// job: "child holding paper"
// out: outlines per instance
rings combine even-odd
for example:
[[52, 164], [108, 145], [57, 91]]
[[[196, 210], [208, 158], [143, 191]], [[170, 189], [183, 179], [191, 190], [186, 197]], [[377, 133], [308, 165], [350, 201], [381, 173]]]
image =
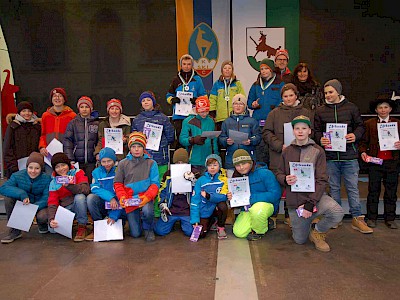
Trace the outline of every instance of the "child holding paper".
[[[141, 132], [132, 132], [129, 137], [128, 145], [130, 152], [125, 159], [119, 163], [114, 180], [114, 188], [121, 205], [125, 210], [129, 226], [131, 236], [136, 238], [141, 236], [143, 230], [147, 242], [151, 242], [155, 240], [153, 228], [154, 226], [154, 206], [153, 201], [158, 194], [159, 184], [159, 177], [157, 163], [153, 160], [145, 153], [146, 143], [146, 136]], [[141, 199], [139, 206], [126, 206], [126, 200], [131, 199]]]
[[[119, 203], [113, 187], [116, 169], [115, 165], [117, 158], [114, 150], [110, 148], [106, 147], [100, 150], [99, 157], [101, 165], [94, 170], [92, 174], [91, 194], [87, 198], [87, 206], [93, 221], [101, 220], [108, 215], [107, 223], [111, 225], [115, 223], [120, 218], [123, 211], [122, 209], [118, 209]], [[94, 235], [94, 231], [92, 233], [86, 236], [85, 240], [89, 241], [93, 241]], [[106, 202], [110, 204], [110, 209], [108, 211], [105, 207]]]
[[[365, 131], [365, 128], [358, 107], [347, 99], [342, 94], [342, 85], [337, 79], [333, 79], [326, 82], [324, 86], [325, 100], [325, 104], [317, 108], [315, 115], [315, 120], [314, 124], [315, 130], [315, 140], [321, 144], [325, 148], [327, 163], [327, 172], [330, 189], [330, 194], [334, 200], [341, 204], [341, 179], [343, 175], [348, 197], [348, 201], [352, 218], [352, 228], [364, 234], [372, 233], [373, 229], [367, 226], [361, 211], [361, 206], [359, 198], [358, 179], [359, 168], [358, 159], [358, 143], [361, 139]], [[347, 125], [347, 134], [344, 135], [346, 145], [344, 152], [338, 151], [329, 151], [327, 147], [331, 146], [330, 138], [324, 137], [324, 132], [326, 132], [328, 123], [335, 125]], [[338, 223], [334, 228], [342, 224]]]
[[[379, 123], [384, 123], [393, 122], [397, 123], [397, 129], [400, 133], [400, 120], [389, 115], [396, 107], [396, 102], [392, 100], [386, 95], [382, 95], [375, 100], [370, 102], [370, 111], [377, 113], [377, 117], [373, 117], [365, 122], [366, 131], [359, 145], [359, 151], [364, 162], [368, 163], [368, 185], [367, 208], [367, 225], [372, 228], [375, 228], [377, 224], [379, 197], [380, 197], [382, 178], [385, 190], [384, 195], [384, 217], [386, 226], [391, 229], [399, 228], [395, 222], [396, 212], [397, 193], [398, 181], [398, 170], [399, 150], [391, 150], [384, 151], [380, 150], [380, 142], [378, 138], [378, 131], [377, 127]], [[369, 157], [373, 156], [382, 159], [382, 164], [369, 163]], [[400, 141], [396, 141], [394, 146], [400, 150]]]
[[[232, 177], [243, 177], [247, 176], [249, 178], [250, 194], [250, 206], [242, 207], [240, 213], [237, 217], [233, 227], [233, 232], [236, 237], [241, 238], [246, 238], [250, 241], [260, 240], [268, 230], [271, 225], [273, 230], [273, 224], [269, 225], [271, 216], [278, 211], [281, 193], [281, 189], [273, 173], [267, 167], [264, 163], [256, 163], [245, 149], [237, 149], [233, 155], [233, 163], [235, 167], [235, 171]], [[232, 193], [228, 191], [227, 196], [229, 202], [232, 198]]]
[[[55, 228], [59, 225], [55, 219], [55, 217], [58, 206], [61, 206], [73, 212], [78, 223], [78, 230], [74, 239], [75, 242], [83, 242], [87, 234], [87, 227], [86, 225], [88, 220], [87, 211], [87, 201], [86, 196], [90, 194], [90, 187], [86, 176], [83, 170], [78, 170], [73, 167], [70, 160], [66, 154], [59, 152], [52, 157], [51, 163], [54, 170], [52, 180], [49, 187], [48, 210], [50, 227]], [[57, 183], [57, 176], [73, 176], [75, 183]]]
[[[5, 200], [5, 207], [8, 220], [9, 219], [13, 210], [17, 200], [23, 201], [23, 204], [27, 204], [31, 203], [39, 206], [36, 215], [39, 233], [43, 234], [48, 232], [47, 213], [47, 200], [49, 193], [49, 184], [51, 180], [51, 177], [43, 172], [44, 162], [43, 156], [37, 152], [32, 152], [29, 156], [26, 165], [27, 169], [16, 172], [0, 187], [0, 194], [6, 197]], [[7, 236], [1, 239], [1, 243], [10, 243], [19, 238], [22, 237], [21, 231], [11, 227]]]

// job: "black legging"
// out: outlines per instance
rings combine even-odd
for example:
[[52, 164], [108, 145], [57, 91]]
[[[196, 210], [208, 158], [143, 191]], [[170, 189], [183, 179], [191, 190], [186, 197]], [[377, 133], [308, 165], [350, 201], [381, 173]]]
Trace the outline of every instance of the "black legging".
[[227, 217], [228, 207], [225, 201], [218, 203], [216, 208], [213, 213], [209, 218], [201, 218], [200, 221], [200, 225], [203, 225], [202, 230], [200, 236], [200, 238], [204, 238], [210, 229], [213, 224], [214, 217], [217, 217], [217, 226], [219, 227], [223, 227], [225, 226], [225, 222]]

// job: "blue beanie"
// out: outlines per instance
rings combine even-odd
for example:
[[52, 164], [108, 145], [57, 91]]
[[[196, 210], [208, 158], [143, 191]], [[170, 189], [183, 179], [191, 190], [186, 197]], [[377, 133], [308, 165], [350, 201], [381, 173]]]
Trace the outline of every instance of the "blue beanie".
[[117, 159], [116, 155], [114, 150], [108, 147], [106, 147], [102, 149], [101, 150], [99, 153], [99, 157], [100, 161], [104, 158], [109, 158], [113, 160], [115, 162]]
[[205, 161], [205, 165], [207, 168], [207, 162], [208, 160], [213, 158], [214, 159], [218, 161], [220, 169], [221, 167], [222, 169], [222, 161], [220, 156], [216, 154], [212, 154], [208, 156], [207, 157]]
[[155, 107], [156, 103], [156, 101], [154, 93], [150, 91], [146, 91], [144, 92], [140, 95], [139, 100], [140, 104], [141, 104], [143, 99], [145, 98], [149, 98], [151, 99], [153, 103], [153, 107]]

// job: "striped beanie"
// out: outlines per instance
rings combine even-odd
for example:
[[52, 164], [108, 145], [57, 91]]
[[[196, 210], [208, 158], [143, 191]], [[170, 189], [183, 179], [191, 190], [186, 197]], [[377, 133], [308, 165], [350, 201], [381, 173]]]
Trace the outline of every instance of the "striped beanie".
[[135, 131], [129, 135], [129, 140], [128, 145], [129, 149], [133, 146], [131, 145], [137, 144], [141, 146], [145, 149], [146, 147], [147, 140], [145, 134], [141, 132]]
[[77, 103], [77, 107], [79, 110], [80, 105], [85, 104], [87, 104], [92, 112], [93, 108], [93, 102], [91, 98], [87, 96], [83, 96], [81, 97], [80, 97]]
[[250, 155], [246, 150], [242, 149], [237, 149], [233, 154], [233, 163], [236, 167], [237, 164], [246, 163], [252, 163], [252, 159]]
[[107, 103], [107, 113], [108, 113], [110, 108], [114, 106], [117, 106], [120, 110], [122, 114], [122, 107], [121, 100], [113, 98], [114, 99], [110, 99]]

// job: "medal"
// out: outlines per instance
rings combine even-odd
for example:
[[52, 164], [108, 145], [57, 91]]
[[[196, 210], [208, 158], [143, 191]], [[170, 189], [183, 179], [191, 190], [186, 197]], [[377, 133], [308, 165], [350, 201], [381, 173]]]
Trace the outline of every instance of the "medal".
[[265, 87], [263, 84], [261, 76], [259, 80], [260, 86], [262, 90], [261, 94], [264, 95], [264, 91], [272, 84], [276, 77], [276, 74], [274, 74], [274, 75], [269, 81]]
[[263, 90], [261, 94], [264, 95], [264, 91]]
[[189, 86], [187, 85], [185, 85], [184, 88], [185, 91], [189, 91]]
[[228, 101], [230, 100], [229, 93], [230, 95], [230, 87], [232, 80], [231, 78], [229, 81], [229, 85], [226, 83], [228, 83], [227, 80], [224, 80], [225, 94], [225, 100]]
[[229, 96], [225, 96], [225, 100], [228, 101], [230, 100], [230, 97]]
[[195, 74], [194, 70], [192, 70], [192, 72], [191, 76], [187, 82], [184, 80], [179, 71], [178, 76], [179, 77], [183, 85], [183, 90], [185, 91], [189, 91], [190, 87], [188, 86], [190, 82], [194, 76]]

